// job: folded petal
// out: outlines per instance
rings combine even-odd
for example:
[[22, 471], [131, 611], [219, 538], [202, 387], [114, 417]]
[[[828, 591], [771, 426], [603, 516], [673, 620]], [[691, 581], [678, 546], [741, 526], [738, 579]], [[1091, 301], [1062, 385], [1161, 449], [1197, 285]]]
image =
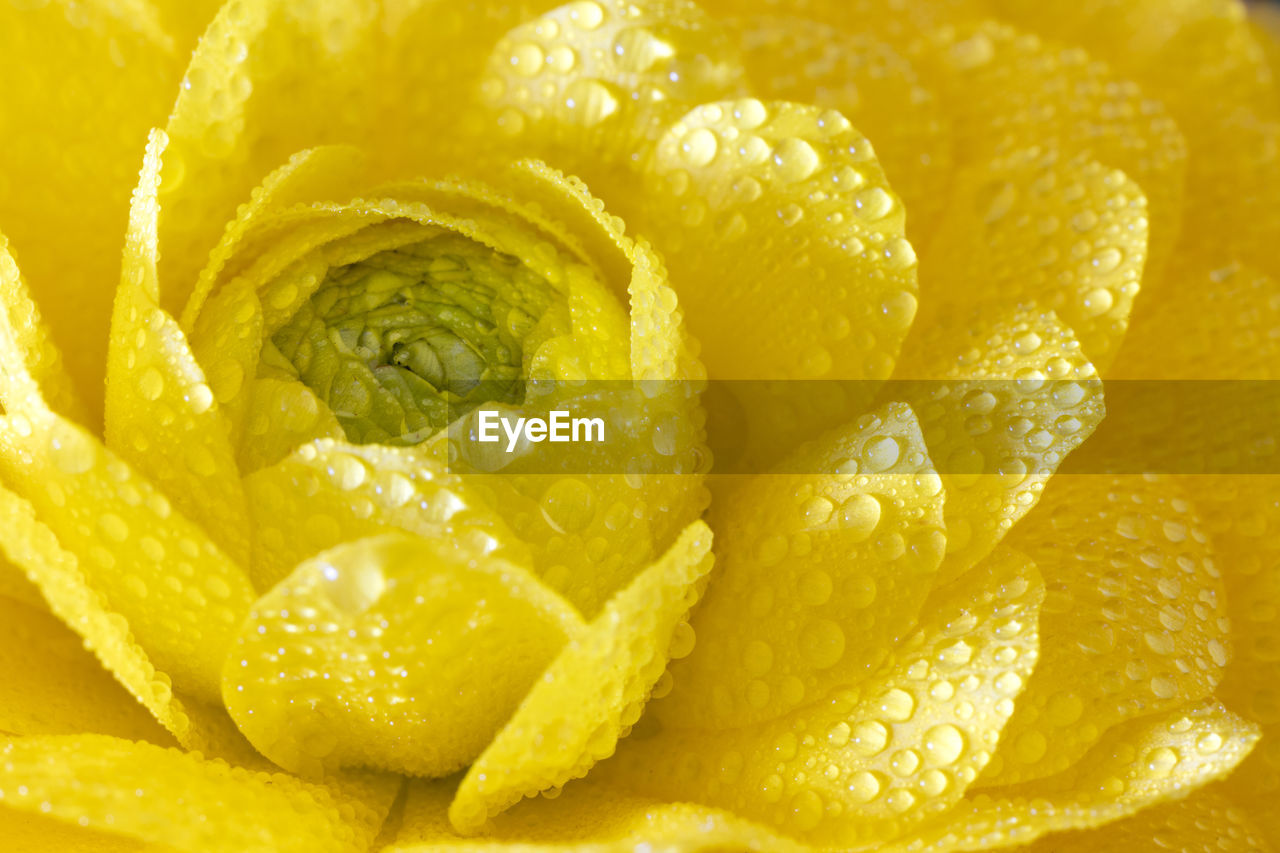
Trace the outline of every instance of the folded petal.
[[917, 334], [926, 335], [933, 326], [952, 324], [954, 315], [975, 304], [1031, 305], [1054, 312], [1075, 334], [1085, 355], [1105, 375], [1123, 340], [1147, 260], [1148, 210], [1144, 192], [1122, 172], [1082, 156], [1068, 157], [1052, 149], [1026, 149], [962, 169], [955, 178], [950, 205], [922, 263], [921, 289], [923, 310], [917, 321]]
[[1125, 853], [1138, 850], [1155, 850], [1175, 847], [1184, 851], [1221, 851], [1225, 853], [1254, 853], [1271, 849], [1264, 837], [1245, 812], [1214, 787], [1196, 792], [1185, 799], [1145, 809], [1134, 816], [1108, 824], [1098, 829], [1047, 835], [1023, 849], [1030, 853]]
[[1067, 770], [1113, 726], [1126, 720], [1170, 709], [1211, 696], [1229, 658], [1230, 644], [1224, 584], [1201, 519], [1184, 494], [1171, 479], [1139, 476], [1057, 475], [1034, 513], [1016, 528], [1009, 541], [1039, 564], [1049, 590], [1042, 618], [1043, 654], [981, 785], [1007, 785]]
[[538, 157], [585, 179], [595, 192], [611, 197], [618, 182], [612, 173], [645, 159], [667, 126], [693, 105], [743, 93], [743, 70], [733, 42], [692, 0], [594, 0], [585, 4], [567, 3], [512, 29], [494, 46], [479, 86], [485, 117], [476, 119], [491, 145]]
[[119, 454], [166, 493], [179, 511], [201, 523], [207, 533], [230, 557], [245, 563], [249, 554], [249, 525], [245, 499], [222, 407], [176, 320], [160, 307], [156, 267], [158, 254], [157, 221], [161, 158], [167, 139], [157, 131], [149, 141], [141, 178], [134, 195], [121, 280], [114, 308], [107, 368], [105, 439]]
[[573, 637], [534, 685], [513, 716], [467, 772], [449, 809], [452, 826], [466, 834], [478, 830], [491, 818], [520, 800], [582, 776], [597, 762], [612, 755], [617, 743], [638, 719], [669, 658], [688, 651], [692, 630], [684, 620], [696, 603], [714, 561], [711, 555], [712, 530], [699, 520], [683, 532], [671, 549], [613, 597], [583, 632]]
[[0, 731], [18, 735], [98, 733], [165, 744], [173, 743], [135, 698], [126, 693], [84, 648], [82, 638], [68, 629], [55, 616], [5, 597], [0, 597], [0, 683], [5, 684], [0, 696]]
[[[1039, 145], [1041, 151], [1058, 151], [1063, 160], [1082, 155], [1111, 169], [1121, 169], [1146, 195], [1150, 218], [1149, 267], [1161, 271], [1178, 235], [1187, 152], [1181, 131], [1160, 103], [1078, 48], [1066, 48], [1000, 24], [986, 23], [939, 29], [920, 41], [909, 57], [928, 84], [934, 87], [953, 122], [956, 163], [963, 167]], [[988, 203], [996, 207], [1012, 199], [995, 187]]]
[[457, 835], [450, 825], [447, 810], [454, 789], [448, 781], [413, 781], [409, 786], [400, 828], [387, 853], [466, 853], [473, 850], [494, 853], [514, 848], [529, 853], [597, 853], [604, 849], [632, 849], [648, 845], [679, 850], [740, 849], [802, 853], [808, 847], [742, 815], [700, 805], [639, 797], [588, 779], [567, 788], [562, 795], [521, 804], [490, 821], [484, 836], [470, 839]]
[[934, 582], [946, 543], [942, 525], [943, 486], [927, 455], [915, 416], [906, 404], [890, 404], [797, 452], [786, 464], [805, 474], [762, 474], [739, 483], [713, 506], [712, 523], [717, 532], [718, 576], [693, 622], [699, 641], [691, 656], [673, 667], [674, 691], [655, 711], [670, 726], [730, 728], [777, 717], [871, 673], [910, 630]]
[[[949, 125], [934, 93], [922, 83], [912, 64], [878, 35], [867, 32], [865, 16], [850, 31], [809, 19], [807, 10], [786, 8], [773, 13], [722, 19], [722, 23], [743, 50], [743, 62], [754, 93], [765, 100], [788, 100], [838, 110], [867, 136], [907, 213], [907, 235], [916, 247], [929, 245], [938, 218], [947, 202], [947, 188], [951, 179], [951, 145]], [[759, 4], [753, 3], [735, 13], [743, 15]]]
[[953, 315], [947, 325], [916, 328], [897, 373], [904, 381], [889, 383], [881, 395], [908, 401], [918, 413], [928, 452], [939, 467], [946, 494], [945, 514], [948, 552], [939, 573], [943, 582], [958, 576], [987, 555], [1016, 522], [1034, 507], [1045, 484], [1067, 457], [1104, 421], [1103, 387], [1070, 329], [1052, 312], [1030, 306], [1016, 308], [987, 303]]
[[[1172, 6], [1160, 0], [1138, 0], [1124, 5], [1122, 14], [1116, 14], [1114, 5], [1104, 0], [1047, 4], [1024, 0], [997, 0], [1001, 14], [1035, 31], [1081, 44], [1162, 101], [1185, 134], [1190, 154], [1187, 175], [1183, 252], [1215, 247], [1223, 258], [1236, 258], [1274, 277], [1280, 275], [1274, 244], [1280, 221], [1274, 200], [1280, 196], [1280, 160], [1273, 155], [1280, 142], [1280, 94], [1263, 50], [1251, 34], [1244, 4], [1230, 0], [1188, 0]], [[1154, 213], [1159, 207], [1145, 180], [1123, 164], [1117, 164], [1147, 189]]]
[[991, 558], [971, 574], [937, 592], [919, 627], [871, 677], [771, 722], [725, 731], [669, 729], [649, 738], [632, 738], [605, 773], [614, 772], [619, 783], [656, 796], [686, 798], [749, 814], [804, 838], [845, 847], [884, 843], [912, 825], [949, 811], [989, 760], [1016, 698], [1035, 666], [1039, 645], [1036, 621], [1044, 590], [1034, 566], [1023, 556], [1006, 551]]
[[62, 822], [187, 851], [239, 853], [252, 849], [291, 851], [362, 851], [368, 848], [395, 796], [398, 784], [390, 780], [374, 779], [342, 786], [303, 782], [287, 775], [250, 771], [175, 750], [98, 735], [7, 738], [0, 747], [0, 795], [7, 810], [43, 814]]
[[119, 274], [121, 240], [127, 219], [128, 195], [137, 178], [138, 159], [149, 129], [162, 123], [177, 90], [185, 58], [194, 41], [168, 35], [148, 2], [73, 2], [38, 3], [6, 4], [0, 10], [0, 77], [8, 82], [0, 114], [0, 136], [6, 140], [3, 174], [0, 178], [0, 226], [13, 240], [35, 294], [49, 320], [53, 336], [66, 353], [68, 368], [90, 411], [101, 411], [102, 381], [112, 297]]
[[1227, 776], [1258, 741], [1256, 727], [1217, 704], [1210, 702], [1131, 720], [1114, 728], [1067, 772], [1032, 782], [969, 794], [948, 815], [882, 849], [894, 851], [942, 851], [985, 850], [1027, 843], [1049, 832], [1097, 827], [1159, 804], [1178, 800], [1197, 788]]
[[313, 777], [343, 767], [376, 767], [417, 775], [437, 776], [455, 772], [479, 755], [564, 643], [582, 630], [581, 619], [571, 607], [524, 569], [457, 541], [412, 537], [401, 534], [362, 540], [338, 547], [305, 562], [254, 604], [223, 673], [223, 698], [238, 726], [261, 752], [282, 767]]
[[[159, 671], [134, 637], [129, 622], [107, 605], [104, 594], [88, 582], [77, 557], [63, 548], [51, 530], [37, 519], [32, 505], [6, 489], [0, 489], [0, 550], [25, 576], [38, 601], [31, 602], [44, 613], [46, 609], [79, 635], [84, 646], [154, 719], [183, 746], [230, 758], [244, 755], [226, 715], [186, 696], [176, 697], [170, 675]], [[25, 706], [36, 701], [20, 692], [16, 699]], [[32, 703], [33, 713], [44, 713]], [[85, 675], [86, 683], [92, 683], [91, 676]]]

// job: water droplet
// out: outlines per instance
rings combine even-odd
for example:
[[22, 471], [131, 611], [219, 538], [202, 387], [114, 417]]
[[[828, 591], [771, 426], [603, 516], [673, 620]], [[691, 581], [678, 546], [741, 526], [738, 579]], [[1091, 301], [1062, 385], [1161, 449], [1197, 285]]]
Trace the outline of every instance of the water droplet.
[[824, 497], [818, 496], [806, 501], [801, 510], [806, 525], [813, 526], [821, 525], [829, 520], [834, 510], [834, 506], [831, 501]]
[[808, 831], [814, 829], [822, 820], [824, 808], [823, 802], [819, 795], [811, 790], [804, 790], [795, 795], [790, 802], [791, 822], [799, 831]]
[[854, 198], [855, 211], [860, 218], [868, 222], [874, 222], [882, 219], [890, 213], [893, 208], [893, 201], [891, 196], [883, 189], [879, 187], [871, 187], [856, 194]]
[[789, 138], [779, 143], [774, 152], [774, 161], [780, 179], [789, 182], [798, 182], [809, 178], [817, 169], [821, 161], [819, 155], [807, 141], [797, 138]]
[[579, 0], [568, 5], [568, 16], [573, 23], [584, 31], [592, 31], [599, 27], [604, 18], [604, 12], [600, 4], [591, 0]]
[[881, 306], [881, 313], [885, 318], [891, 328], [904, 330], [910, 327], [916, 315], [918, 304], [915, 294], [905, 290], [896, 292], [885, 299]]
[[581, 480], [569, 477], [561, 479], [549, 487], [543, 495], [540, 504], [543, 516], [549, 525], [559, 533], [575, 533], [587, 527], [595, 516], [595, 507], [594, 494], [591, 488]]
[[846, 501], [841, 508], [841, 520], [843, 533], [852, 542], [864, 541], [875, 531], [880, 521], [882, 508], [878, 499], [870, 494], [857, 494]]
[[138, 389], [143, 398], [150, 401], [158, 400], [163, 393], [165, 381], [162, 374], [155, 367], [148, 367], [140, 376], [138, 382]]
[[1108, 273], [1113, 271], [1119, 267], [1124, 258], [1123, 252], [1116, 248], [1110, 247], [1102, 250], [1093, 256], [1091, 263], [1093, 267], [1100, 273]]
[[890, 732], [887, 726], [877, 720], [860, 721], [853, 726], [851, 743], [853, 751], [864, 757], [871, 757], [879, 754], [886, 749], [890, 738]]
[[869, 803], [877, 797], [882, 789], [882, 783], [878, 775], [871, 771], [861, 770], [852, 774], [849, 778], [847, 789], [852, 799], [859, 803]]
[[962, 733], [955, 727], [948, 724], [943, 724], [930, 729], [925, 735], [924, 748], [926, 753], [934, 763], [944, 766], [948, 765], [957, 760], [964, 751], [965, 739]]
[[516, 73], [522, 76], [529, 77], [535, 76], [542, 71], [545, 56], [542, 50], [538, 45], [531, 43], [523, 43], [514, 47], [511, 52], [510, 62]]
[[682, 621], [675, 626], [668, 649], [668, 656], [674, 661], [688, 656], [694, 649], [696, 642], [696, 634], [688, 622]]
[[806, 573], [799, 581], [798, 590], [801, 601], [808, 606], [818, 606], [828, 602], [833, 591], [833, 583], [830, 575], [820, 569], [815, 569]]
[[901, 452], [901, 448], [897, 440], [890, 436], [883, 436], [869, 440], [864, 448], [864, 457], [866, 464], [866, 470], [872, 473], [879, 473], [888, 469], [897, 463]]
[[915, 699], [910, 693], [900, 688], [892, 688], [881, 697], [880, 707], [887, 719], [896, 722], [903, 722], [910, 719], [915, 709]]
[[585, 78], [580, 78], [575, 80], [566, 87], [565, 98], [575, 106], [575, 114], [582, 124], [589, 127], [598, 124], [616, 113], [619, 107], [618, 101], [608, 87], [597, 81]]
[[706, 166], [715, 159], [718, 148], [718, 139], [713, 132], [705, 128], [697, 128], [686, 135], [681, 144], [681, 151], [684, 160], [690, 167], [699, 168]]
[[1145, 760], [1148, 771], [1153, 777], [1160, 778], [1166, 777], [1171, 774], [1179, 760], [1179, 755], [1174, 749], [1167, 747], [1159, 747], [1147, 753]]
[[90, 470], [94, 462], [94, 456], [91, 440], [78, 431], [68, 430], [51, 439], [49, 445], [54, 464], [66, 474], [80, 474]]

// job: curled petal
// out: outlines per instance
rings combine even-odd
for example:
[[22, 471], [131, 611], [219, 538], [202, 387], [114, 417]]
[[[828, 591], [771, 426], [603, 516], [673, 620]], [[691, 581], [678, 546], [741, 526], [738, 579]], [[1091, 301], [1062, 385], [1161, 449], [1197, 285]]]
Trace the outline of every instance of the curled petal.
[[1073, 331], [1084, 353], [1101, 373], [1106, 373], [1124, 339], [1147, 259], [1148, 206], [1142, 190], [1123, 173], [1089, 160], [1031, 148], [961, 170], [954, 183], [950, 207], [922, 262], [922, 312], [916, 323], [922, 335], [937, 325], [952, 324], [954, 315], [975, 304], [1031, 305], [1054, 312]]
[[1009, 538], [1012, 545], [1026, 552], [1040, 566], [1050, 592], [1042, 616], [1044, 652], [982, 785], [1006, 785], [1065, 771], [1113, 726], [1138, 716], [1177, 707], [1212, 695], [1230, 655], [1225, 589], [1201, 519], [1174, 481], [1157, 477], [1059, 474], [1051, 483], [1033, 516], [1025, 520]]
[[250, 771], [188, 753], [99, 735], [41, 736], [7, 739], [0, 748], [0, 789], [6, 810], [44, 814], [61, 822], [177, 849], [232, 853], [265, 848], [283, 851], [364, 851], [375, 836], [399, 786], [395, 781], [370, 777], [341, 784], [306, 783], [285, 774]]
[[114, 308], [107, 368], [106, 441], [162, 490], [180, 511], [199, 522], [226, 553], [243, 563], [249, 558], [249, 527], [245, 498], [220, 403], [175, 319], [158, 306], [159, 291], [156, 276], [159, 171], [166, 137], [155, 131], [148, 145], [141, 180], [134, 194], [121, 281]]
[[88, 732], [107, 734], [132, 740], [144, 740], [168, 745], [172, 740], [132, 695], [127, 694], [95, 658], [85, 652], [83, 639], [49, 613], [6, 597], [0, 597], [0, 679], [6, 687], [0, 695], [0, 731], [22, 735], [65, 734]]
[[[137, 182], [137, 156], [150, 128], [163, 124], [193, 41], [168, 35], [149, 2], [5, 4], [0, 10], [0, 77], [7, 81], [0, 117], [0, 136], [6, 140], [4, 175], [0, 179], [0, 226], [14, 242], [34, 291], [67, 358], [67, 366], [89, 411], [100, 412], [113, 285], [119, 275], [121, 235], [127, 215], [129, 189]], [[53, 406], [78, 419], [79, 413], [62, 407], [61, 391], [45, 384]]]
[[927, 247], [946, 201], [952, 163], [949, 124], [934, 93], [923, 84], [911, 64], [883, 38], [866, 31], [867, 17], [859, 21], [854, 32], [811, 20], [802, 9], [795, 18], [790, 8], [776, 10], [783, 15], [749, 15], [721, 21], [741, 46], [753, 92], [765, 99], [809, 103], [841, 112], [872, 141], [881, 164], [907, 212], [907, 233], [913, 244]]
[[562, 5], [509, 31], [494, 47], [479, 87], [487, 136], [495, 136], [525, 156], [531, 153], [584, 178], [599, 192], [610, 183], [610, 169], [644, 160], [669, 123], [676, 120], [691, 104], [715, 100], [741, 93], [743, 71], [732, 41], [692, 0], [592, 0]]
[[988, 23], [940, 29], [919, 43], [910, 57], [928, 84], [933, 86], [954, 120], [955, 160], [961, 166], [980, 164], [993, 157], [1037, 146], [1042, 150], [1057, 150], [1064, 159], [1082, 155], [1112, 169], [1120, 169], [1141, 188], [1148, 202], [1150, 219], [1149, 268], [1162, 271], [1178, 235], [1187, 152], [1182, 133], [1162, 105], [1079, 49], [1061, 47], [1000, 24]]
[[779, 716], [869, 674], [910, 629], [935, 580], [945, 546], [942, 519], [943, 489], [924, 447], [917, 420], [908, 405], [892, 403], [801, 450], [787, 461], [801, 471], [845, 473], [768, 474], [750, 478], [712, 506], [721, 569], [693, 623], [700, 639], [691, 657], [673, 667], [674, 692], [654, 711], [669, 725], [728, 729]]
[[683, 621], [696, 602], [713, 564], [710, 528], [700, 521], [687, 528], [668, 552], [607, 602], [600, 614], [578, 635], [573, 637], [534, 685], [513, 716], [467, 772], [449, 809], [453, 827], [467, 833], [477, 831], [488, 819], [524, 798], [583, 776], [598, 761], [612, 755], [618, 741], [639, 718], [651, 691], [665, 670], [669, 658], [688, 650], [692, 629]]
[[1068, 771], [1042, 780], [969, 794], [950, 814], [882, 849], [897, 851], [957, 851], [984, 850], [1023, 844], [1053, 831], [1094, 828], [1159, 804], [1174, 801], [1198, 787], [1227, 776], [1252, 749], [1258, 738], [1256, 727], [1216, 703], [1210, 702], [1134, 719], [1114, 728]]
[[1184, 851], [1200, 850], [1227, 853], [1255, 853], [1271, 849], [1264, 836], [1244, 812], [1219, 791], [1220, 785], [1198, 791], [1185, 799], [1147, 808], [1133, 816], [1093, 830], [1049, 835], [1026, 847], [1027, 853], [1125, 853], [1136, 850], [1166, 848], [1172, 844]]
[[449, 782], [414, 781], [409, 784], [401, 825], [386, 853], [465, 853], [502, 850], [510, 846], [529, 853], [597, 853], [603, 848], [631, 849], [648, 845], [684, 850], [725, 849], [753, 849], [798, 853], [811, 849], [744, 816], [709, 807], [634, 796], [620, 790], [600, 785], [592, 778], [568, 787], [556, 797], [522, 804], [490, 820], [482, 837], [468, 839], [457, 835], [450, 826], [447, 810], [454, 789]]
[[970, 310], [961, 323], [952, 317], [949, 330], [921, 326], [911, 339], [898, 374], [908, 379], [888, 385], [882, 394], [907, 400], [918, 411], [928, 452], [937, 462], [946, 492], [945, 514], [948, 552], [939, 573], [944, 581], [958, 576], [989, 553], [1014, 524], [1034, 506], [1046, 482], [1064, 460], [1098, 427], [1104, 416], [1103, 389], [1092, 364], [1086, 360], [1072, 332], [1052, 313], [1029, 308], [1009, 309], [987, 304]]
[[970, 575], [937, 592], [920, 625], [870, 677], [771, 722], [726, 731], [668, 730], [650, 738], [630, 740], [615, 766], [618, 782], [655, 795], [684, 797], [749, 814], [805, 838], [843, 847], [884, 843], [916, 823], [947, 813], [989, 760], [1015, 699], [1035, 666], [1039, 645], [1035, 618], [1045, 591], [1033, 564], [1017, 553], [1006, 552], [992, 557]]
[[371, 766], [418, 775], [438, 776], [454, 772], [479, 755], [564, 643], [583, 629], [580, 617], [567, 603], [518, 566], [449, 540], [428, 540], [399, 534], [348, 543], [305, 562], [258, 601], [239, 634], [223, 674], [223, 698], [238, 726], [258, 749], [283, 768], [314, 777], [341, 767]]

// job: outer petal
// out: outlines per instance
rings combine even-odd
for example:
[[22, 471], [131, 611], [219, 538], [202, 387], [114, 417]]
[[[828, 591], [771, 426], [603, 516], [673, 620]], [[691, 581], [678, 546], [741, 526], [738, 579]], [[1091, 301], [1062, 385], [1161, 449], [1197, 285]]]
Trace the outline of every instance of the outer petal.
[[949, 327], [920, 327], [911, 339], [898, 374], [907, 378], [884, 388], [883, 395], [908, 400], [919, 414], [927, 448], [941, 470], [946, 493], [947, 555], [940, 570], [944, 582], [959, 575], [990, 553], [1009, 529], [1033, 507], [1049, 477], [1104, 419], [1103, 387], [1072, 334], [1053, 313], [1029, 308], [1010, 309], [988, 304], [950, 318]]
[[980, 850], [1023, 844], [1052, 831], [1092, 828], [1139, 812], [1144, 808], [1178, 799], [1200, 786], [1228, 775], [1257, 742], [1256, 728], [1213, 702], [1132, 720], [1111, 730], [1076, 766], [1062, 774], [1033, 782], [969, 795], [948, 815], [886, 849], [891, 851]]
[[[183, 689], [207, 700], [217, 695], [215, 671], [219, 668], [233, 626], [248, 606], [251, 592], [245, 575], [191, 522], [177, 513], [152, 484], [107, 450], [91, 433], [48, 408], [36, 383], [43, 362], [28, 342], [40, 336], [14, 330], [36, 318], [22, 313], [23, 301], [6, 302], [0, 321], [0, 399], [6, 413], [0, 420], [0, 469], [8, 485], [26, 500], [67, 550], [86, 556], [85, 578], [113, 610], [124, 616], [144, 647]], [[5, 281], [6, 296], [19, 292], [19, 285], [10, 279]]]
[[479, 87], [482, 104], [487, 113], [477, 130], [524, 156], [533, 155], [586, 179], [597, 193], [616, 188], [616, 170], [644, 161], [669, 123], [676, 121], [691, 105], [742, 94], [743, 71], [732, 39], [691, 0], [592, 0], [588, 3], [566, 3], [511, 30], [495, 45]]
[[467, 853], [471, 851], [537, 853], [620, 853], [646, 847], [685, 851], [740, 850], [797, 853], [811, 849], [743, 816], [710, 807], [636, 797], [587, 779], [553, 798], [524, 803], [491, 821], [484, 838], [466, 839], [455, 834], [448, 821], [447, 807], [454, 791], [448, 782], [411, 782], [399, 832], [386, 853]]
[[459, 831], [472, 832], [519, 800], [584, 775], [594, 763], [612, 755], [618, 741], [638, 719], [655, 683], [665, 671], [668, 659], [688, 651], [693, 633], [684, 619], [695, 604], [714, 561], [711, 555], [712, 530], [699, 520], [688, 528], [667, 553], [612, 598], [589, 626], [570, 641], [535, 684], [508, 723], [468, 771], [450, 808], [450, 821]]
[[244, 495], [228, 433], [229, 428], [214, 393], [175, 319], [158, 306], [159, 290], [156, 276], [159, 161], [167, 141], [162, 132], [155, 132], [149, 143], [140, 182], [134, 196], [120, 287], [114, 309], [108, 360], [105, 434], [108, 443], [162, 489], [184, 515], [200, 521], [210, 537], [232, 557], [244, 563], [249, 555], [249, 526]]
[[27, 812], [41, 812], [61, 821], [199, 853], [241, 853], [248, 850], [308, 851], [363, 851], [373, 839], [396, 793], [397, 783], [376, 778], [342, 788], [305, 783], [286, 775], [249, 771], [175, 750], [97, 735], [12, 738], [0, 748], [0, 795], [7, 808]]
[[1195, 793], [1183, 800], [1148, 808], [1129, 818], [1114, 822], [1096, 830], [1048, 835], [1024, 849], [1029, 853], [1124, 853], [1173, 849], [1188, 853], [1265, 853], [1272, 849], [1247, 815], [1214, 787]]
[[620, 782], [657, 796], [687, 797], [758, 817], [807, 838], [845, 847], [884, 843], [918, 822], [948, 812], [988, 761], [1019, 691], [1035, 665], [1039, 644], [1035, 621], [1044, 590], [1033, 565], [1019, 554], [1005, 552], [937, 595], [918, 628], [868, 680], [773, 722], [726, 731], [669, 730], [650, 739], [630, 740], [614, 768]]
[[20, 735], [67, 734], [90, 731], [132, 739], [143, 739], [168, 745], [172, 741], [133, 697], [128, 695], [83, 647], [83, 641], [51, 615], [8, 598], [0, 596], [0, 683], [5, 684], [0, 696], [0, 731]]
[[869, 674], [909, 630], [931, 588], [946, 543], [942, 527], [942, 485], [926, 453], [915, 416], [905, 404], [890, 404], [796, 453], [786, 464], [801, 472], [839, 472], [763, 475], [745, 481], [713, 506], [721, 569], [694, 621], [700, 640], [692, 656], [673, 667], [674, 693], [654, 711], [670, 726], [729, 728], [779, 716]]
[[861, 19], [850, 32], [803, 17], [789, 17], [806, 12], [779, 8], [777, 12], [788, 16], [763, 15], [724, 19], [723, 24], [740, 43], [753, 92], [766, 100], [788, 100], [838, 110], [869, 138], [895, 191], [900, 195], [907, 213], [907, 232], [913, 244], [926, 247], [933, 238], [933, 229], [946, 203], [951, 167], [950, 127], [936, 96], [921, 81], [913, 66], [885, 40], [866, 31], [867, 18]]
[[[1178, 128], [1161, 105], [1077, 48], [1063, 48], [1002, 25], [988, 24], [940, 29], [921, 42], [911, 57], [928, 83], [934, 86], [954, 120], [956, 162], [963, 165], [985, 162], [990, 157], [1036, 146], [1072, 157], [1082, 154], [1110, 168], [1123, 170], [1145, 192], [1150, 212], [1150, 267], [1161, 271], [1179, 232], [1186, 145]], [[997, 187], [991, 199], [1000, 198]]]
[[[1221, 258], [1237, 258], [1273, 276], [1280, 275], [1274, 244], [1280, 221], [1275, 199], [1280, 197], [1280, 160], [1273, 154], [1280, 143], [1280, 97], [1265, 55], [1250, 33], [1244, 4], [1233, 0], [1181, 0], [1173, 4], [1156, 0], [1138, 0], [1125, 4], [1120, 15], [1110, 3], [1097, 1], [1046, 4], [1023, 0], [997, 0], [1002, 13], [1035, 30], [1082, 44], [1163, 101], [1186, 135], [1191, 155], [1187, 174], [1186, 251], [1213, 247]], [[1148, 185], [1126, 166], [1117, 163], [1142, 184]]]
[[1083, 157], [1068, 158], [1056, 151], [1037, 148], [1019, 151], [986, 163], [970, 165], [957, 176], [948, 212], [922, 263], [922, 313], [917, 322], [918, 334], [927, 335], [934, 326], [954, 324], [954, 314], [976, 303], [1029, 304], [1055, 312], [1074, 332], [1085, 354], [1104, 375], [1124, 338], [1147, 259], [1148, 206], [1142, 190], [1123, 173]]
[[1176, 707], [1210, 696], [1230, 656], [1224, 585], [1201, 520], [1181, 491], [1167, 478], [1058, 475], [1053, 480], [1035, 514], [1016, 529], [1009, 541], [1037, 561], [1050, 589], [1043, 616], [1044, 652], [982, 784], [1010, 784], [1066, 770], [1116, 723]]
[[0, 173], [0, 224], [20, 251], [25, 269], [91, 412], [99, 411], [111, 299], [118, 276], [121, 240], [127, 218], [128, 194], [137, 177], [137, 158], [150, 128], [162, 122], [176, 90], [185, 56], [195, 39], [169, 37], [146, 2], [57, 1], [38, 4], [5, 4], [0, 9], [0, 77], [6, 81], [0, 116], [0, 137], [5, 139], [4, 167]]
[[223, 698], [236, 723], [255, 746], [280, 766], [311, 776], [349, 766], [372, 766], [419, 775], [443, 775], [456, 771], [479, 754], [567, 639], [581, 631], [581, 619], [571, 607], [522, 568], [456, 542], [398, 535], [362, 540], [333, 549], [303, 564], [255, 604], [223, 673]]

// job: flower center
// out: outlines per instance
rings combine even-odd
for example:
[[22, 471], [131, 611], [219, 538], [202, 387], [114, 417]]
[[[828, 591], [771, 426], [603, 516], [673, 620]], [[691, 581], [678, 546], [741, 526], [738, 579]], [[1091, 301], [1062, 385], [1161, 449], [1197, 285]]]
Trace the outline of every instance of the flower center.
[[484, 402], [523, 403], [525, 344], [549, 306], [561, 296], [551, 284], [514, 258], [455, 233], [443, 231], [414, 244], [377, 253], [356, 263], [333, 267], [311, 298], [272, 337], [272, 342], [307, 386], [328, 403], [351, 442], [416, 445]]

